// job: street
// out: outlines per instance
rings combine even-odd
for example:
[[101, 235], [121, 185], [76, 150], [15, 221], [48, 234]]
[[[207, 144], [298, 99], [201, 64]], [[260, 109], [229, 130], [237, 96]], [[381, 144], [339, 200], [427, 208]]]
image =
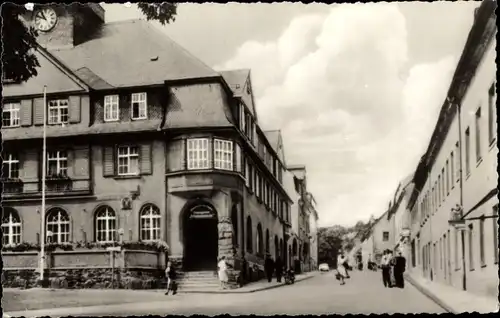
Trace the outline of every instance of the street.
[[[158, 315], [176, 314], [183, 315], [197, 314], [214, 315], [227, 313], [232, 315], [249, 314], [263, 315], [286, 314], [290, 315], [309, 314], [327, 314], [331, 313], [344, 314], [421, 313], [444, 313], [445, 311], [417, 290], [407, 283], [404, 290], [384, 288], [381, 281], [381, 272], [354, 271], [345, 286], [340, 286], [332, 272], [322, 274], [318, 273], [315, 277], [292, 285], [248, 294], [180, 294], [173, 296], [165, 296], [165, 301], [146, 302], [120, 305], [81, 307], [77, 309], [63, 308], [52, 310], [35, 311], [29, 313], [37, 316], [46, 315], [54, 316], [71, 315], [75, 316], [92, 315], [109, 315], [120, 316], [153, 314]], [[23, 315], [20, 311], [13, 315]]]

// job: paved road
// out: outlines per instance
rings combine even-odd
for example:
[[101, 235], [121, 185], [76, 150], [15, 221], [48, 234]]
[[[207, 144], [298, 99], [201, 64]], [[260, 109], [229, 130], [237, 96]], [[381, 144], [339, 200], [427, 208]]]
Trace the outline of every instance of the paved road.
[[214, 315], [227, 313], [232, 315], [247, 314], [267, 315], [282, 314], [322, 314], [335, 313], [342, 314], [351, 313], [355, 314], [384, 313], [444, 313], [445, 311], [409, 284], [403, 289], [394, 289], [384, 288], [381, 281], [381, 272], [359, 272], [355, 271], [345, 285], [341, 286], [332, 273], [325, 273], [293, 285], [269, 290], [246, 294], [181, 294], [173, 296], [165, 296], [165, 301], [94, 307], [82, 307], [77, 311], [65, 311], [61, 308], [54, 311], [39, 312], [37, 315], [47, 314], [52, 316], [69, 315], [87, 315], [102, 316], [109, 315], [120, 316], [153, 314], [162, 315], [172, 314], [185, 315], [197, 314]]

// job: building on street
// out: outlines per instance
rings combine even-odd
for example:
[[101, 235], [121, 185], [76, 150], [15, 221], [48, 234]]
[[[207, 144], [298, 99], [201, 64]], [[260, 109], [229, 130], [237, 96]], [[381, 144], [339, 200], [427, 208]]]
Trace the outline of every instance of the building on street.
[[[77, 277], [94, 270], [98, 281], [109, 282], [111, 265], [123, 269], [122, 273], [135, 272], [134, 277], [155, 278], [163, 271], [167, 257], [182, 271], [215, 271], [218, 257], [225, 256], [235, 266], [230, 278], [233, 284], [245, 274], [248, 281], [261, 277], [265, 253], [285, 257], [284, 236], [291, 225], [290, 207], [293, 202], [284, 187], [285, 159], [282, 147], [259, 126], [249, 70], [231, 70], [216, 72], [186, 51], [146, 21], [138, 20], [104, 23], [105, 10], [97, 4], [73, 4], [69, 6], [52, 4], [47, 6], [38, 6], [24, 18], [30, 26], [40, 10], [56, 17], [57, 24], [42, 27], [36, 52], [41, 65], [36, 76], [24, 83], [10, 83], [3, 86], [4, 105], [2, 116], [4, 189], [3, 198], [4, 212], [2, 216], [4, 269], [7, 283], [21, 275], [28, 275], [32, 281], [40, 256], [38, 250], [42, 239], [49, 243], [46, 270], [63, 278], [68, 272]], [[43, 128], [46, 127], [46, 218], [41, 221], [42, 159]], [[122, 242], [120, 253], [109, 252], [104, 247]], [[43, 225], [48, 236], [41, 238]], [[241, 268], [244, 258], [249, 268]]]
[[411, 249], [409, 267], [411, 275], [473, 294], [497, 298], [498, 288], [498, 246], [497, 149], [496, 130], [496, 39], [496, 1], [483, 1], [475, 12], [475, 19], [453, 77], [428, 147], [416, 169], [413, 181], [414, 185], [407, 207], [411, 223], [410, 243]]

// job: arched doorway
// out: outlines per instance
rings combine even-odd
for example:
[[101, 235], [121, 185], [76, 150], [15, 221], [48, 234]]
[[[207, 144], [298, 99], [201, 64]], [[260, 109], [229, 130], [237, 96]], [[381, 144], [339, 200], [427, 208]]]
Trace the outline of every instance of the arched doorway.
[[212, 270], [216, 269], [218, 252], [218, 237], [217, 214], [215, 210], [212, 206], [205, 204], [195, 204], [184, 213], [184, 270]]

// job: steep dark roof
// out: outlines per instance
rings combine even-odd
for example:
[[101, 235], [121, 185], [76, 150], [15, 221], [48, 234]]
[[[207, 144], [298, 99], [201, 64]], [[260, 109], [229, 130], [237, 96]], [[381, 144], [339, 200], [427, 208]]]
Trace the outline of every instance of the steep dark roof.
[[270, 130], [268, 131], [263, 131], [263, 132], [269, 143], [275, 152], [278, 153], [279, 142], [280, 132], [279, 130]]
[[87, 85], [93, 89], [99, 90], [100, 89], [109, 89], [114, 87], [108, 83], [94, 73], [89, 69], [87, 67], [83, 67], [75, 71], [75, 74], [79, 76]]
[[175, 80], [214, 77], [220, 77], [220, 75], [184, 49], [148, 22], [140, 19], [108, 23], [103, 25], [98, 37], [85, 42], [70, 49], [60, 49], [49, 51], [75, 71], [85, 67], [105, 82], [115, 87], [129, 87], [147, 85], [162, 84], [168, 80]]
[[248, 78], [250, 71], [249, 69], [239, 69], [237, 70], [231, 70], [221, 71], [220, 73], [228, 84], [235, 96], [242, 96], [244, 88]]

